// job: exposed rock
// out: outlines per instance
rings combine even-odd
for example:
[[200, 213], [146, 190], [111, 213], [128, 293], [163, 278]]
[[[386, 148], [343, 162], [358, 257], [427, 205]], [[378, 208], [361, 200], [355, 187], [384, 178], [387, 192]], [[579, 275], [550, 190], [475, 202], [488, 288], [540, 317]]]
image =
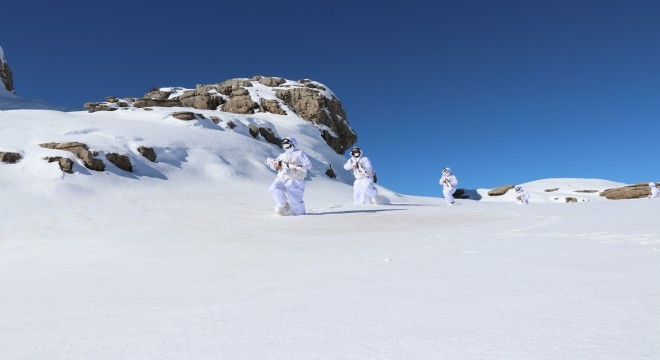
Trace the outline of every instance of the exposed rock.
[[545, 189], [544, 192], [554, 192], [559, 190], [559, 188], [554, 188], [550, 189]]
[[149, 147], [141, 146], [136, 150], [144, 157], [153, 162], [155, 162], [157, 157], [157, 156], [153, 148]]
[[628, 199], [633, 199], [647, 197], [650, 193], [650, 189], [648, 183], [640, 183], [623, 187], [604, 190], [599, 195], [613, 200]]
[[346, 114], [340, 101], [334, 96], [331, 100], [321, 92], [314, 89], [302, 87], [293, 87], [285, 89], [277, 89], [276, 96], [285, 103], [296, 111], [302, 118], [319, 126], [325, 126], [328, 130], [322, 129], [322, 136], [326, 141], [337, 153], [342, 154], [354, 144], [357, 140], [357, 136], [348, 124]]
[[326, 170], [325, 175], [333, 179], [336, 179], [336, 175], [334, 171], [330, 165], [330, 168]]
[[22, 157], [19, 153], [11, 152], [0, 152], [0, 162], [5, 163], [15, 163], [19, 161]]
[[97, 171], [101, 171], [105, 170], [105, 165], [102, 160], [94, 158], [95, 154], [90, 151], [89, 150], [86, 144], [77, 142], [69, 142], [65, 143], [50, 143], [40, 144], [41, 147], [60, 150], [68, 151], [72, 153], [82, 160], [86, 168]]
[[209, 117], [215, 124], [219, 124], [221, 120], [220, 119], [219, 117], [215, 116], [211, 116]]
[[286, 82], [286, 80], [282, 78], [274, 77], [264, 77], [259, 79], [255, 81], [257, 81], [265, 86], [276, 87]]
[[218, 89], [222, 86], [229, 86], [233, 88], [234, 90], [240, 87], [251, 87], [253, 86], [250, 80], [240, 79], [229, 79], [219, 84]]
[[566, 203], [577, 202], [577, 198], [573, 197], [566, 197], [565, 199]]
[[230, 129], [234, 129], [236, 126], [236, 124], [232, 121], [228, 121], [227, 124]]
[[181, 101], [177, 100], [168, 100], [150, 99], [146, 99], [137, 99], [133, 104], [134, 107], [140, 108], [157, 106], [162, 107], [178, 107], [182, 106]]
[[249, 91], [247, 89], [240, 87], [242, 88], [240, 88], [233, 90], [232, 91], [230, 95], [233, 97], [238, 96], [245, 96], [249, 95]]
[[196, 114], [192, 112], [184, 111], [180, 111], [182, 112], [175, 112], [171, 114], [171, 116], [177, 119], [186, 121], [195, 120], [196, 118]]
[[259, 108], [258, 104], [252, 100], [250, 96], [233, 96], [223, 105], [222, 110], [228, 112], [239, 114], [253, 114], [255, 109]]
[[261, 99], [261, 103], [260, 110], [263, 112], [267, 112], [280, 115], [287, 115], [286, 111], [280, 108], [279, 101], [272, 99]]
[[596, 193], [600, 191], [596, 190], [574, 190], [574, 192], [579, 193]]
[[255, 138], [257, 138], [259, 134], [259, 128], [256, 126], [252, 124], [249, 124], [248, 127], [249, 134]]
[[491, 196], [499, 196], [503, 195], [510, 190], [514, 188], [514, 185], [505, 185], [493, 189], [488, 192], [488, 195]]
[[110, 97], [106, 97], [106, 102], [115, 103], [116, 103], [120, 100], [118, 98], [113, 96], [108, 96]]
[[263, 136], [266, 141], [272, 144], [276, 145], [281, 148], [282, 146], [282, 139], [276, 137], [272, 129], [268, 128], [260, 127], [259, 129], [259, 133]]
[[47, 160], [49, 163], [57, 161], [59, 165], [61, 171], [65, 172], [66, 173], [73, 174], [73, 166], [74, 162], [70, 159], [65, 157], [61, 157], [57, 156], [58, 157], [45, 157], [44, 160]]
[[145, 94], [143, 98], [145, 99], [162, 100], [167, 100], [171, 94], [171, 92], [158, 90], [154, 90]]
[[197, 109], [208, 110], [214, 110], [224, 103], [224, 99], [220, 96], [206, 95], [193, 95], [195, 96], [181, 97], [178, 98], [181, 102], [183, 106], [189, 107], [193, 107]]
[[87, 109], [89, 113], [93, 113], [99, 111], [115, 111], [119, 108], [111, 106], [106, 103], [98, 103], [91, 102], [93, 103], [85, 103], [83, 107]]
[[121, 169], [128, 172], [132, 172], [132, 165], [128, 156], [119, 154], [117, 153], [109, 153], [105, 155], [107, 159], [116, 166]]
[[14, 91], [13, 75], [12, 71], [3, 55], [2, 48], [0, 48], [0, 81], [5, 89], [13, 93]]

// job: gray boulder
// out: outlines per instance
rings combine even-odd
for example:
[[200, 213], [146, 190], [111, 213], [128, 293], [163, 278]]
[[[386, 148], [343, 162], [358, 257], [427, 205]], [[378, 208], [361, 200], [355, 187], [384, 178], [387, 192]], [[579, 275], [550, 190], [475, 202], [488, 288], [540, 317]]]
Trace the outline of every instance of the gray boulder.
[[77, 142], [57, 143], [52, 143], [48, 143], [40, 144], [41, 147], [46, 148], [67, 151], [72, 153], [82, 160], [85, 167], [91, 170], [100, 171], [105, 171], [105, 165], [102, 160], [95, 158], [93, 153], [91, 152], [86, 144]]
[[109, 153], [107, 154], [106, 155], [106, 159], [119, 168], [123, 170], [128, 172], [132, 172], [132, 165], [128, 156], [119, 154], [117, 153]]
[[0, 152], [0, 162], [5, 163], [15, 163], [19, 161], [22, 157], [19, 153], [13, 152]]
[[319, 90], [305, 87], [292, 87], [284, 89], [277, 89], [276, 96], [286, 104], [296, 111], [302, 118], [317, 125], [324, 125], [331, 131], [323, 130], [321, 135], [324, 139], [337, 153], [342, 154], [357, 142], [357, 135], [351, 128], [348, 123], [345, 111], [341, 103], [336, 97], [328, 98]]
[[165, 100], [167, 100], [171, 94], [171, 92], [167, 91], [156, 90], [152, 90], [144, 95], [144, 99]]
[[266, 141], [272, 144], [276, 145], [281, 148], [282, 146], [282, 139], [276, 137], [272, 129], [268, 128], [260, 127], [259, 129], [259, 133], [263, 136]]
[[147, 99], [141, 98], [143, 99], [137, 99], [133, 104], [134, 107], [140, 108], [149, 107], [154, 107], [156, 106], [161, 107], [178, 107], [182, 106], [181, 101], [177, 100], [167, 100], [151, 99]]
[[259, 134], [259, 128], [256, 126], [252, 124], [249, 124], [248, 127], [249, 134], [255, 138], [257, 138]]
[[261, 99], [261, 103], [260, 110], [263, 112], [267, 112], [280, 115], [287, 115], [286, 111], [280, 108], [280, 106], [279, 101], [272, 99]]
[[505, 185], [493, 189], [488, 192], [488, 195], [491, 196], [499, 196], [503, 195], [510, 190], [514, 188], [514, 185]]
[[276, 87], [286, 82], [286, 80], [282, 78], [276, 77], [263, 77], [256, 80], [263, 85], [272, 87]]
[[186, 111], [182, 111], [180, 112], [175, 112], [171, 114], [171, 116], [177, 119], [185, 121], [195, 120], [196, 118], [196, 114], [192, 112]]
[[137, 149], [142, 156], [146, 158], [152, 162], [156, 161], [157, 156], [153, 148], [149, 147], [141, 146]]
[[88, 110], [89, 113], [92, 113], [100, 111], [115, 111], [119, 108], [111, 106], [106, 102], [91, 102], [89, 103], [85, 103], [83, 107]]
[[74, 162], [70, 159], [65, 157], [61, 157], [57, 156], [58, 157], [45, 157], [44, 160], [47, 160], [49, 163], [58, 161], [59, 166], [61, 171], [65, 172], [66, 173], [73, 174], [73, 166]]
[[604, 190], [599, 195], [613, 200], [630, 199], [634, 199], [639, 198], [648, 197], [650, 193], [650, 189], [647, 182], [645, 183], [640, 183], [623, 187]]
[[255, 109], [259, 108], [258, 104], [252, 100], [250, 96], [232, 96], [222, 107], [222, 111], [229, 112], [239, 114], [253, 114]]
[[197, 108], [195, 109], [210, 110], [214, 110], [224, 103], [224, 99], [220, 96], [208, 95], [194, 95], [186, 97], [182, 98], [179, 98], [183, 106]]

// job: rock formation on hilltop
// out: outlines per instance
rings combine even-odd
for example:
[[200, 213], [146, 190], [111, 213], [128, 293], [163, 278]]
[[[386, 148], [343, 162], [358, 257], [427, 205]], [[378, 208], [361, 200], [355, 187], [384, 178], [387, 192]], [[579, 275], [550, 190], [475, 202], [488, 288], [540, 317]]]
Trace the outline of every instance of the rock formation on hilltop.
[[346, 113], [339, 99], [324, 85], [310, 80], [291, 81], [282, 78], [256, 76], [252, 78], [231, 79], [215, 84], [197, 85], [195, 89], [186, 89], [178, 87], [153, 89], [140, 98], [124, 98], [108, 97], [105, 102], [87, 103], [83, 106], [91, 112], [102, 111], [113, 111], [121, 108], [178, 107], [189, 107], [205, 110], [215, 110], [239, 114], [269, 113], [279, 115], [297, 114], [301, 118], [316, 125], [325, 141], [335, 152], [342, 154], [357, 142], [357, 136], [348, 123]]
[[13, 93], [14, 91], [13, 79], [13, 75], [8, 63], [4, 57], [3, 51], [1, 46], [0, 48], [0, 80], [5, 89]]

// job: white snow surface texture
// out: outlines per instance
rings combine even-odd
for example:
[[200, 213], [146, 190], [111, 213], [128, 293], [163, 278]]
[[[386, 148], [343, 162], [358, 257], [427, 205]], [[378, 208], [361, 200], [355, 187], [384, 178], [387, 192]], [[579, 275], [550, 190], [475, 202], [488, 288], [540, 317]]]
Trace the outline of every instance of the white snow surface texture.
[[[519, 206], [508, 196], [486, 201], [458, 200], [456, 207], [445, 206], [442, 199], [405, 196], [379, 187], [381, 205], [352, 205], [351, 174], [340, 167], [345, 157], [335, 154], [320, 137], [318, 129], [293, 115], [259, 114], [244, 116], [212, 111], [195, 111], [221, 117], [220, 124], [204, 119], [183, 122], [168, 115], [178, 109], [132, 110], [96, 113], [37, 110], [0, 111], [0, 151], [19, 152], [24, 158], [16, 164], [0, 164], [1, 197], [0, 241], [0, 359], [260, 359], [462, 359], [600, 359], [660, 359], [660, 228], [657, 218], [660, 201], [646, 199], [612, 201], [573, 190], [599, 190], [623, 184], [587, 179], [548, 179], [521, 185], [531, 194], [531, 205]], [[249, 123], [273, 128], [280, 137], [294, 136], [313, 161], [305, 195], [308, 216], [276, 217], [267, 187], [276, 175], [262, 162], [282, 150], [247, 133]], [[44, 156], [72, 156], [66, 152], [41, 148], [38, 143], [80, 141], [97, 151], [108, 167], [104, 172], [89, 171], [75, 158], [74, 174], [63, 174], [56, 163], [46, 163]], [[104, 160], [110, 151], [129, 155], [135, 172], [127, 173]], [[579, 203], [560, 203], [542, 190], [553, 187], [581, 198]], [[159, 158], [153, 164], [135, 151], [140, 145], [154, 147]], [[332, 181], [323, 174], [330, 163], [341, 178]], [[370, 157], [377, 171], [380, 159]]]

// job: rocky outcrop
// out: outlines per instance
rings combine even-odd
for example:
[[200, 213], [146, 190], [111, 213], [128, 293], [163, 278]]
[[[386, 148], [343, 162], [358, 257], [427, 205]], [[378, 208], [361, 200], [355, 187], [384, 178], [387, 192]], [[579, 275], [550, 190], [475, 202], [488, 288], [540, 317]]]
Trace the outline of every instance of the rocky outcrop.
[[170, 100], [164, 99], [166, 100], [156, 99], [142, 99], [138, 99], [133, 103], [133, 107], [141, 108], [148, 107], [180, 107], [184, 105], [178, 100]]
[[285, 79], [277, 77], [259, 77], [257, 81], [261, 84], [267, 86], [272, 87], [276, 87], [285, 83], [286, 81]]
[[46, 157], [43, 159], [49, 162], [49, 163], [58, 161], [59, 166], [61, 171], [62, 171], [66, 173], [73, 174], [73, 166], [74, 162], [70, 159], [65, 157], [61, 157], [57, 156], [58, 157]]
[[40, 144], [41, 147], [46, 148], [67, 151], [72, 153], [82, 160], [85, 167], [91, 170], [100, 171], [105, 171], [105, 165], [102, 160], [94, 158], [95, 154], [91, 152], [86, 144], [77, 142], [57, 143], [52, 143], [48, 143]]
[[144, 95], [143, 98], [144, 99], [163, 100], [167, 100], [171, 94], [171, 92], [167, 91], [162, 91], [158, 89], [154, 89]]
[[258, 109], [259, 105], [251, 99], [252, 98], [248, 95], [231, 96], [222, 107], [222, 111], [224, 111], [239, 114], [254, 114], [254, 110]]
[[259, 134], [259, 128], [256, 126], [252, 124], [249, 124], [248, 126], [248, 130], [250, 135], [255, 138], [257, 138]]
[[0, 162], [5, 163], [15, 163], [19, 161], [22, 157], [19, 153], [13, 152], [0, 152]]
[[565, 199], [566, 203], [570, 203], [579, 201], [576, 199], [578, 198], [572, 197], [566, 197]]
[[261, 99], [260, 110], [260, 111], [265, 112], [267, 112], [280, 115], [287, 115], [286, 111], [280, 108], [279, 102], [277, 100], [269, 99]]
[[175, 112], [170, 115], [175, 118], [180, 120], [187, 121], [195, 120], [196, 118], [196, 114], [192, 112], [184, 111], [180, 112]]
[[[101, 111], [111, 111], [132, 106], [148, 110], [152, 107], [188, 107], [206, 110], [218, 110], [238, 114], [270, 113], [278, 115], [286, 115], [293, 111], [305, 120], [314, 124], [318, 127], [322, 137], [335, 152], [342, 154], [357, 142], [357, 136], [348, 123], [346, 114], [340, 101], [322, 85], [307, 79], [296, 82], [277, 77], [268, 77], [256, 76], [250, 79], [230, 79], [217, 84], [197, 85], [195, 89], [186, 91], [182, 88], [155, 88], [145, 94], [143, 98], [137, 99], [128, 98], [121, 101], [115, 97], [106, 98], [106, 102], [88, 103], [84, 105], [90, 112]], [[263, 86], [269, 87], [268, 91], [263, 92]]]
[[357, 135], [351, 128], [348, 123], [345, 111], [340, 101], [335, 97], [328, 98], [322, 90], [305, 86], [300, 86], [281, 89], [276, 90], [276, 96], [286, 104], [296, 111], [302, 118], [315, 124], [321, 129], [321, 135], [328, 144], [337, 153], [342, 154], [354, 144], [357, 142]]
[[109, 153], [107, 154], [106, 155], [106, 159], [119, 168], [123, 170], [128, 172], [132, 172], [132, 165], [128, 156], [119, 154], [117, 153]]
[[93, 113], [99, 111], [114, 111], [118, 110], [118, 107], [115, 107], [110, 105], [106, 103], [92, 102], [88, 103], [84, 103], [83, 107], [88, 110], [89, 113]]
[[607, 198], [612, 200], [629, 199], [634, 199], [639, 198], [648, 197], [650, 193], [650, 189], [648, 183], [640, 183], [623, 187], [604, 190], [599, 195]]
[[554, 192], [559, 190], [559, 188], [552, 188], [548, 189], [545, 189], [544, 192]]
[[150, 147], [140, 146], [137, 150], [142, 156], [146, 158], [152, 162], [156, 161], [157, 156], [154, 149]]
[[4, 88], [10, 92], [14, 93], [13, 73], [8, 63], [4, 57], [3, 49], [0, 47], [0, 82]]
[[490, 196], [499, 196], [503, 195], [510, 190], [514, 188], [514, 185], [505, 185], [493, 189], [488, 192], [487, 194]]
[[266, 141], [279, 147], [282, 148], [282, 139], [276, 137], [272, 129], [268, 128], [260, 127], [259, 129], [259, 133], [263, 136]]

